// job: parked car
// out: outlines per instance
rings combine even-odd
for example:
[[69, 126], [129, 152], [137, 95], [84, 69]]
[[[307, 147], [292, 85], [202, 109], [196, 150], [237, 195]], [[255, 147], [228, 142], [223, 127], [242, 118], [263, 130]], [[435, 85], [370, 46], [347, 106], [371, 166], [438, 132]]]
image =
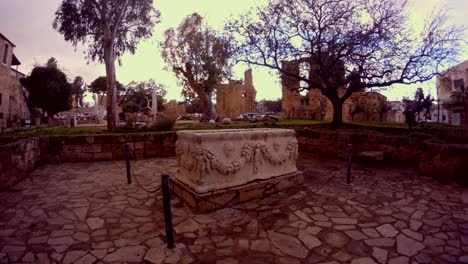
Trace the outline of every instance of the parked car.
[[246, 113], [242, 114], [239, 118], [241, 118], [251, 120], [260, 119], [265, 117], [265, 116], [259, 113]]

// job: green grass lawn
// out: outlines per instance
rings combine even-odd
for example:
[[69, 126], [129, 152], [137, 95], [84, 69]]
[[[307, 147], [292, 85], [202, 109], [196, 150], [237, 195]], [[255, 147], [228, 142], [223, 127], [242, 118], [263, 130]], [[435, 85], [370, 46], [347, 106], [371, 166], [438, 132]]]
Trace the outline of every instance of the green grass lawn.
[[380, 127], [399, 128], [408, 128], [408, 127], [405, 123], [391, 122], [379, 122], [373, 121], [369, 122], [353, 121], [351, 122], [345, 122], [345, 124], [356, 125], [356, 126], [375, 127]]
[[[351, 122], [345, 122], [345, 124], [348, 124], [358, 126], [372, 127], [379, 128], [401, 128], [408, 129], [408, 127], [406, 123], [391, 122], [379, 122], [373, 121], [367, 122], [353, 121]], [[421, 123], [415, 125], [414, 128], [419, 129], [464, 129], [463, 127], [450, 125], [441, 123]]]
[[102, 133], [106, 132], [106, 127], [100, 126], [88, 126], [84, 127], [45, 127], [37, 128], [26, 130], [10, 132], [2, 133], [0, 137], [33, 137], [43, 135], [72, 135], [89, 134], [93, 134]]
[[268, 127], [275, 126], [271, 124], [273, 123], [267, 122], [234, 122], [234, 123], [227, 125], [225, 125], [221, 123], [212, 124], [206, 123], [186, 123], [180, 124], [176, 123], [173, 129], [174, 130], [200, 130], [223, 129], [231, 129], [254, 128]]
[[323, 124], [330, 123], [327, 121], [318, 120], [302, 119], [282, 119], [278, 121], [277, 120], [276, 124], [281, 126], [284, 125], [290, 125], [294, 126], [303, 125], [308, 125]]
[[243, 121], [239, 122], [233, 122], [232, 124], [226, 125], [219, 123], [214, 124], [202, 123], [183, 123], [179, 124], [177, 122], [173, 130], [198, 130], [221, 129], [231, 129], [254, 128], [266, 128], [288, 126], [303, 126], [330, 123], [326, 121], [322, 121], [303, 119], [282, 119], [278, 121], [269, 121], [247, 122]]
[[[331, 126], [331, 122], [305, 119], [282, 119], [278, 121], [269, 121], [247, 122], [243, 121], [237, 122], [227, 125], [220, 123], [213, 124], [194, 122], [177, 122], [174, 126], [172, 130], [199, 130], [222, 129], [262, 128], [288, 127], [307, 126], [312, 126], [317, 129], [325, 129], [345, 131], [352, 131], [376, 134], [400, 134], [407, 135], [409, 132], [406, 124], [401, 123], [381, 122], [345, 122], [343, 127], [338, 129]], [[81, 126], [72, 128], [66, 127], [44, 127], [27, 130], [10, 132], [0, 134], [0, 144], [5, 144], [23, 138], [45, 135], [69, 135], [98, 134], [107, 133], [106, 126]], [[464, 128], [450, 126], [441, 124], [429, 123], [417, 125], [414, 129], [423, 128], [424, 130], [439, 129], [462, 129]], [[137, 130], [133, 131], [130, 129], [124, 133], [141, 132]]]

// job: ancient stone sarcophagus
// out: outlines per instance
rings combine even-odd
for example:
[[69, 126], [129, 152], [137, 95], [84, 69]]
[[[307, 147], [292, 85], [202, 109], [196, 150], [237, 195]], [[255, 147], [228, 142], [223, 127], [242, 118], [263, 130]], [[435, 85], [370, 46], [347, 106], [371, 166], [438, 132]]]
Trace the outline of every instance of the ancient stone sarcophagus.
[[298, 173], [296, 162], [298, 155], [298, 145], [294, 130], [286, 129], [235, 129], [229, 130], [177, 131], [178, 140], [176, 144], [176, 151], [178, 171], [175, 180], [180, 182], [199, 194], [242, 186], [257, 181], [271, 179], [276, 177]]

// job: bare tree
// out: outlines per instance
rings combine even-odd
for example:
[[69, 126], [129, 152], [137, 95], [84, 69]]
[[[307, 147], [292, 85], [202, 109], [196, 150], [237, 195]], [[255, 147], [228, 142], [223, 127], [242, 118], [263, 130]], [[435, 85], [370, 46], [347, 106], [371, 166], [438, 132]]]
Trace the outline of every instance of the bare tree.
[[[408, 21], [407, 0], [270, 0], [267, 5], [251, 11], [239, 19], [231, 22], [227, 27], [238, 41], [238, 52], [239, 60], [254, 65], [264, 66], [279, 71], [284, 80], [299, 81], [307, 84], [303, 89], [320, 89], [321, 93], [329, 99], [333, 106], [333, 125], [342, 125], [342, 105], [354, 92], [385, 87], [395, 84], [410, 84], [427, 81], [431, 79], [457, 55], [464, 30], [460, 27], [448, 25], [445, 11], [434, 12], [432, 16], [427, 19], [421, 32], [415, 32]], [[284, 62], [294, 60], [308, 63], [311, 71], [307, 77], [298, 72], [284, 67]]]
[[167, 69], [174, 72], [179, 80], [183, 88], [182, 94], [189, 99], [193, 99], [194, 93], [198, 97], [203, 109], [203, 115], [202, 120], [206, 121], [218, 119], [218, 115], [212, 101], [212, 96], [217, 86], [231, 75], [231, 51], [230, 40], [226, 37], [220, 36], [211, 28], [203, 24], [203, 18], [198, 14], [194, 13], [186, 18], [175, 31], [172, 27], [165, 32], [165, 40], [161, 42], [162, 52], [162, 56], [167, 65]]
[[116, 125], [118, 121], [117, 106], [117, 98], [115, 68], [115, 60], [119, 58], [125, 51], [135, 52], [138, 43], [140, 39], [149, 38], [152, 34], [152, 29], [155, 23], [158, 22], [159, 12], [153, 9], [153, 0], [63, 0], [57, 11], [53, 24], [54, 28], [64, 35], [66, 41], [70, 41], [75, 47], [80, 43], [89, 43], [88, 53], [89, 59], [101, 61], [100, 62], [104, 61], [106, 67], [107, 93], [107, 118], [108, 130], [111, 131]]

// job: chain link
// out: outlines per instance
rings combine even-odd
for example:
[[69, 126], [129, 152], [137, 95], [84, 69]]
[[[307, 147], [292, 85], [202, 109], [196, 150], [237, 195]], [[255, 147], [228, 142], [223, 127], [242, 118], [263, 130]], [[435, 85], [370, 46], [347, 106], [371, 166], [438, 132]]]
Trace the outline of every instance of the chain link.
[[131, 174], [135, 180], [135, 181], [140, 188], [149, 193], [154, 193], [158, 191], [162, 188], [162, 184], [159, 185], [156, 189], [152, 190], [148, 190], [144, 187], [141, 185], [139, 181], [136, 172], [135, 174], [132, 167], [131, 169]]
[[[263, 208], [265, 209], [254, 208], [250, 209], [237, 206], [228, 205], [238, 197], [237, 195], [233, 196], [229, 201], [223, 204], [215, 202], [206, 198], [202, 197], [201, 196], [201, 200], [212, 204], [220, 208], [219, 209], [229, 208], [234, 210], [250, 212], [254, 211], [256, 212], [260, 212], [279, 209], [282, 209], [303, 201], [319, 191], [326, 186], [334, 179], [335, 175], [329, 177], [325, 180], [323, 184], [319, 185], [316, 189], [310, 192], [305, 192], [304, 197], [293, 201], [293, 202], [287, 204], [272, 208]], [[137, 175], [134, 171], [132, 166], [131, 169], [131, 174], [135, 180], [135, 181], [140, 188], [149, 193], [154, 193], [162, 189], [162, 183], [157, 188], [153, 190], [149, 190], [144, 187], [143, 186], [138, 179]]]

